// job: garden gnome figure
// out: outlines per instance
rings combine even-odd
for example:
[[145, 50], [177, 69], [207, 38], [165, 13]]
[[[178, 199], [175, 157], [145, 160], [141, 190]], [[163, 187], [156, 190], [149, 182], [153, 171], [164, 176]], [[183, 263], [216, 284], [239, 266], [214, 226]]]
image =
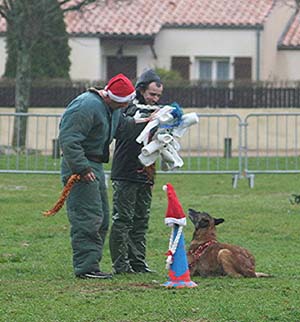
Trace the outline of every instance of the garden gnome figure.
[[186, 224], [186, 217], [172, 185], [169, 183], [163, 187], [163, 190], [167, 192], [168, 200], [168, 205], [165, 218], [165, 224], [172, 228], [169, 244], [169, 248], [167, 254], [166, 267], [169, 271], [169, 280], [161, 285], [170, 288], [183, 288], [185, 287], [192, 288], [197, 286], [197, 284], [191, 281], [190, 276], [184, 241], [183, 228]]

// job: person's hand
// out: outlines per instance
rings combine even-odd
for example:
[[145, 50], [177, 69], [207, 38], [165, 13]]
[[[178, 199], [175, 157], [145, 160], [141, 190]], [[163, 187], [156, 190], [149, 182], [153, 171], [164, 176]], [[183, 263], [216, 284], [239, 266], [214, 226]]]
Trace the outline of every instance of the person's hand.
[[96, 178], [95, 174], [91, 171], [89, 172], [82, 177], [84, 181], [91, 182], [95, 181], [96, 179]]
[[160, 108], [158, 108], [153, 112], [152, 112], [148, 118], [148, 121], [154, 121], [152, 120], [157, 119], [159, 114], [158, 113], [160, 110]]
[[149, 121], [149, 117], [143, 117], [143, 114], [139, 111], [141, 110], [137, 110], [137, 111], [133, 117], [135, 121], [136, 124], [148, 122]]
[[151, 113], [149, 117], [142, 118], [134, 117], [135, 119], [135, 123], [142, 123], [149, 122], [155, 119], [157, 115], [157, 113], [159, 110], [159, 108], [158, 108], [153, 112]]

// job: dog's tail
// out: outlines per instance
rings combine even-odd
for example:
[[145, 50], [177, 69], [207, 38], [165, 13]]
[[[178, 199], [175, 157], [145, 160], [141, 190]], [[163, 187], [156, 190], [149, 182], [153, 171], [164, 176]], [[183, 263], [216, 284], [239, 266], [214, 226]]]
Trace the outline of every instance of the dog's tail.
[[47, 211], [43, 212], [43, 215], [47, 217], [50, 216], [54, 215], [63, 207], [64, 203], [68, 196], [75, 182], [79, 181], [80, 179], [80, 175], [76, 174], [73, 174], [68, 180], [68, 181], [63, 190], [60, 196], [60, 197], [56, 203], [53, 207], [53, 208]]
[[265, 278], [274, 277], [272, 275], [260, 272], [255, 272], [256, 277], [259, 278]]

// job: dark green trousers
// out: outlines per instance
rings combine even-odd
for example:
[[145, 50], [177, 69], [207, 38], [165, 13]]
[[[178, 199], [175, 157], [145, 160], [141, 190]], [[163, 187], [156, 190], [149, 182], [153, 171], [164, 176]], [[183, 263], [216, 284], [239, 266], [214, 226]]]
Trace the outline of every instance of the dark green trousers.
[[[92, 182], [88, 182], [80, 181], [73, 186], [67, 200], [67, 208], [68, 218], [71, 226], [70, 231], [71, 243], [73, 251], [73, 266], [75, 275], [99, 270], [99, 263], [102, 257], [102, 252], [105, 239], [109, 225], [109, 209], [107, 193], [105, 182], [105, 176], [103, 171], [102, 164], [90, 163], [96, 176], [96, 181]], [[63, 177], [65, 183], [67, 178]]]
[[113, 209], [112, 224], [109, 241], [113, 268], [114, 272], [125, 272], [132, 269], [138, 272], [148, 268], [146, 261], [146, 234], [148, 227], [149, 218], [152, 195], [151, 185], [142, 183], [136, 183], [125, 181], [113, 181], [113, 187], [114, 191], [113, 196]]

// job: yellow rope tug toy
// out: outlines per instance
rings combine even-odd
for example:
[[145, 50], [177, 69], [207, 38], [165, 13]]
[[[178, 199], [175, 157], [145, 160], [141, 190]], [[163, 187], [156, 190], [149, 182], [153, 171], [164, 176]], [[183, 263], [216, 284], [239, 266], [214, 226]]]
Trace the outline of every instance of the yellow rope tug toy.
[[74, 175], [71, 175], [67, 182], [67, 184], [65, 185], [63, 190], [58, 201], [56, 203], [53, 208], [47, 211], [43, 212], [43, 215], [47, 217], [54, 215], [63, 207], [64, 203], [68, 196], [75, 182], [79, 181], [80, 179], [80, 175], [76, 174], [72, 174]]

